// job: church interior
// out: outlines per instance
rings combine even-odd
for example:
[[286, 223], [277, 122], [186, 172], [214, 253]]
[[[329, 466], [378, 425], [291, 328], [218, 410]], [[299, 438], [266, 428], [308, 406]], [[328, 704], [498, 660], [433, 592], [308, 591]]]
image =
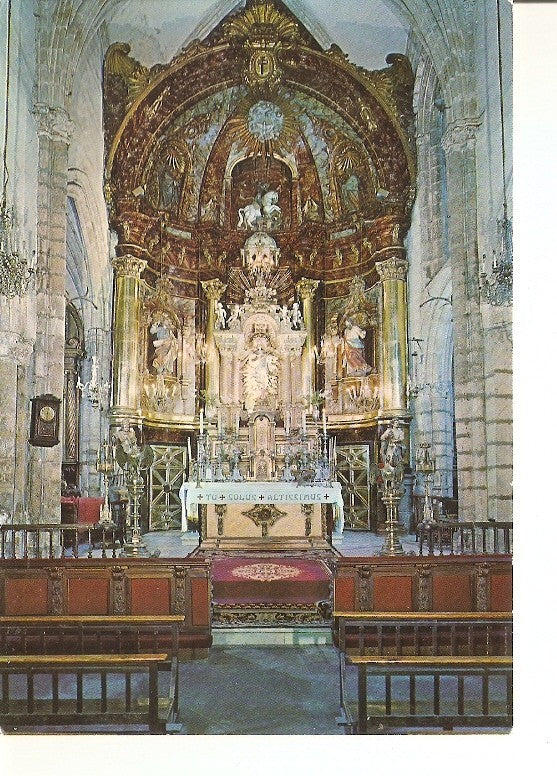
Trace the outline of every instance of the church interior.
[[[0, 0], [0, 44], [3, 97], [0, 244], [0, 725], [3, 731], [217, 734], [377, 734], [424, 731], [505, 732], [512, 728], [512, 5], [504, 0], [366, 0], [346, 4], [317, 0]], [[237, 711], [251, 694], [254, 712]]]

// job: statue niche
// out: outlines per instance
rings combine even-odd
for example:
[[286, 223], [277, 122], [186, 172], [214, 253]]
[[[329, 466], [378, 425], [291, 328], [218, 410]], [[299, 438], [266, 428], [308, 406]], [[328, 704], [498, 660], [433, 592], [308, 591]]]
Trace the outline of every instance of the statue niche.
[[266, 325], [254, 325], [254, 330], [247, 340], [245, 351], [241, 359], [244, 406], [248, 412], [253, 412], [257, 407], [276, 408], [278, 396], [279, 368], [279, 359]]
[[292, 173], [286, 164], [274, 158], [265, 160], [265, 168], [258, 169], [257, 162], [250, 158], [238, 162], [233, 168], [231, 178], [231, 202], [230, 227], [236, 229], [273, 231], [290, 228], [292, 224]]

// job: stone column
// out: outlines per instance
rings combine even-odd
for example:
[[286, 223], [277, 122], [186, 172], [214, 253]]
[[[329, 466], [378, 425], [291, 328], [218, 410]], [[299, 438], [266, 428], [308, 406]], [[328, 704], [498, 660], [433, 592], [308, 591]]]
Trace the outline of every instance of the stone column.
[[113, 422], [125, 417], [137, 418], [140, 412], [139, 361], [140, 286], [140, 276], [146, 265], [146, 261], [131, 255], [125, 255], [111, 260], [116, 274], [113, 326], [113, 402], [110, 413]]
[[302, 311], [306, 332], [306, 337], [302, 351], [302, 395], [310, 397], [316, 391], [315, 344], [316, 346], [315, 325], [314, 304], [315, 294], [320, 281], [303, 277], [296, 285], [297, 292], [302, 301]]
[[215, 309], [216, 302], [220, 301], [227, 286], [217, 278], [210, 280], [200, 282], [208, 301], [208, 311], [206, 329], [206, 359], [205, 386], [206, 396], [219, 396], [219, 356], [214, 337], [215, 324], [216, 320]]
[[459, 504], [459, 517], [464, 520], [483, 520], [487, 518], [486, 438], [485, 425], [485, 391], [483, 353], [483, 337], [480, 311], [479, 288], [479, 263], [477, 251], [477, 190], [475, 145], [478, 122], [473, 120], [461, 120], [450, 125], [443, 136], [442, 143], [446, 158], [449, 223], [449, 252], [452, 274], [452, 303], [454, 326], [454, 365], [455, 411]]
[[[65, 307], [68, 151], [73, 125], [67, 113], [62, 107], [37, 104], [33, 110], [37, 122], [39, 161], [37, 197], [38, 202], [37, 219], [36, 322], [36, 335], [32, 366], [33, 370], [32, 395], [52, 394], [62, 399], [64, 383]], [[27, 473], [28, 507], [32, 521], [55, 522], [60, 521], [60, 496], [62, 453], [62, 444], [51, 447], [30, 447]]]
[[408, 263], [405, 259], [394, 257], [375, 264], [382, 284], [382, 389], [383, 401], [381, 414], [387, 418], [408, 417], [407, 400], [407, 378], [408, 372], [407, 355], [408, 351], [407, 334], [407, 291], [406, 282]]
[[[24, 494], [27, 463], [26, 451], [29, 428], [29, 416], [26, 392], [26, 374], [34, 344], [13, 331], [0, 331], [0, 407], [0, 512], [6, 512], [14, 516], [16, 522], [21, 521], [21, 511], [24, 507]], [[6, 301], [6, 307], [15, 303]], [[0, 311], [4, 311], [0, 301]]]

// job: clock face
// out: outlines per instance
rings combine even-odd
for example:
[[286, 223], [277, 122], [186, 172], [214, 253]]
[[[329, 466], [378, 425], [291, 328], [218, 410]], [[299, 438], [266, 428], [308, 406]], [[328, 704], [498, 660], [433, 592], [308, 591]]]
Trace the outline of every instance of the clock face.
[[261, 142], [275, 140], [279, 137], [284, 125], [284, 115], [280, 108], [274, 103], [269, 101], [260, 100], [252, 106], [248, 112], [247, 121], [248, 131]]
[[41, 420], [45, 422], [51, 422], [55, 416], [55, 412], [53, 408], [49, 406], [43, 406], [40, 410], [39, 415]]

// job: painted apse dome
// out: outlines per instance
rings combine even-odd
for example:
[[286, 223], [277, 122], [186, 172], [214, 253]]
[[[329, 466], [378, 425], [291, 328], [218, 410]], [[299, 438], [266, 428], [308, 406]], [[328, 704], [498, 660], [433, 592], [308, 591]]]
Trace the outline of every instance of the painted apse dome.
[[[127, 43], [112, 44], [104, 61], [105, 188], [111, 226], [118, 238], [114, 263], [122, 289], [131, 276], [137, 282], [140, 374], [132, 387], [116, 378], [113, 418], [132, 417], [141, 422], [148, 438], [182, 441], [180, 434], [193, 429], [201, 406], [208, 414], [222, 412], [227, 424], [241, 423], [260, 403], [267, 404], [271, 423], [291, 423], [302, 414], [324, 407], [331, 429], [375, 437], [380, 422], [407, 417], [405, 305], [406, 258], [403, 240], [408, 230], [415, 191], [415, 159], [412, 106], [413, 74], [408, 60], [401, 54], [388, 55], [385, 69], [370, 72], [352, 64], [336, 45], [325, 50], [281, 2], [254, 2], [224, 18], [204, 40], [194, 40], [169, 63], [147, 68], [132, 57]], [[300, 370], [294, 383], [285, 366], [294, 353]], [[235, 383], [222, 382], [227, 368]]]

